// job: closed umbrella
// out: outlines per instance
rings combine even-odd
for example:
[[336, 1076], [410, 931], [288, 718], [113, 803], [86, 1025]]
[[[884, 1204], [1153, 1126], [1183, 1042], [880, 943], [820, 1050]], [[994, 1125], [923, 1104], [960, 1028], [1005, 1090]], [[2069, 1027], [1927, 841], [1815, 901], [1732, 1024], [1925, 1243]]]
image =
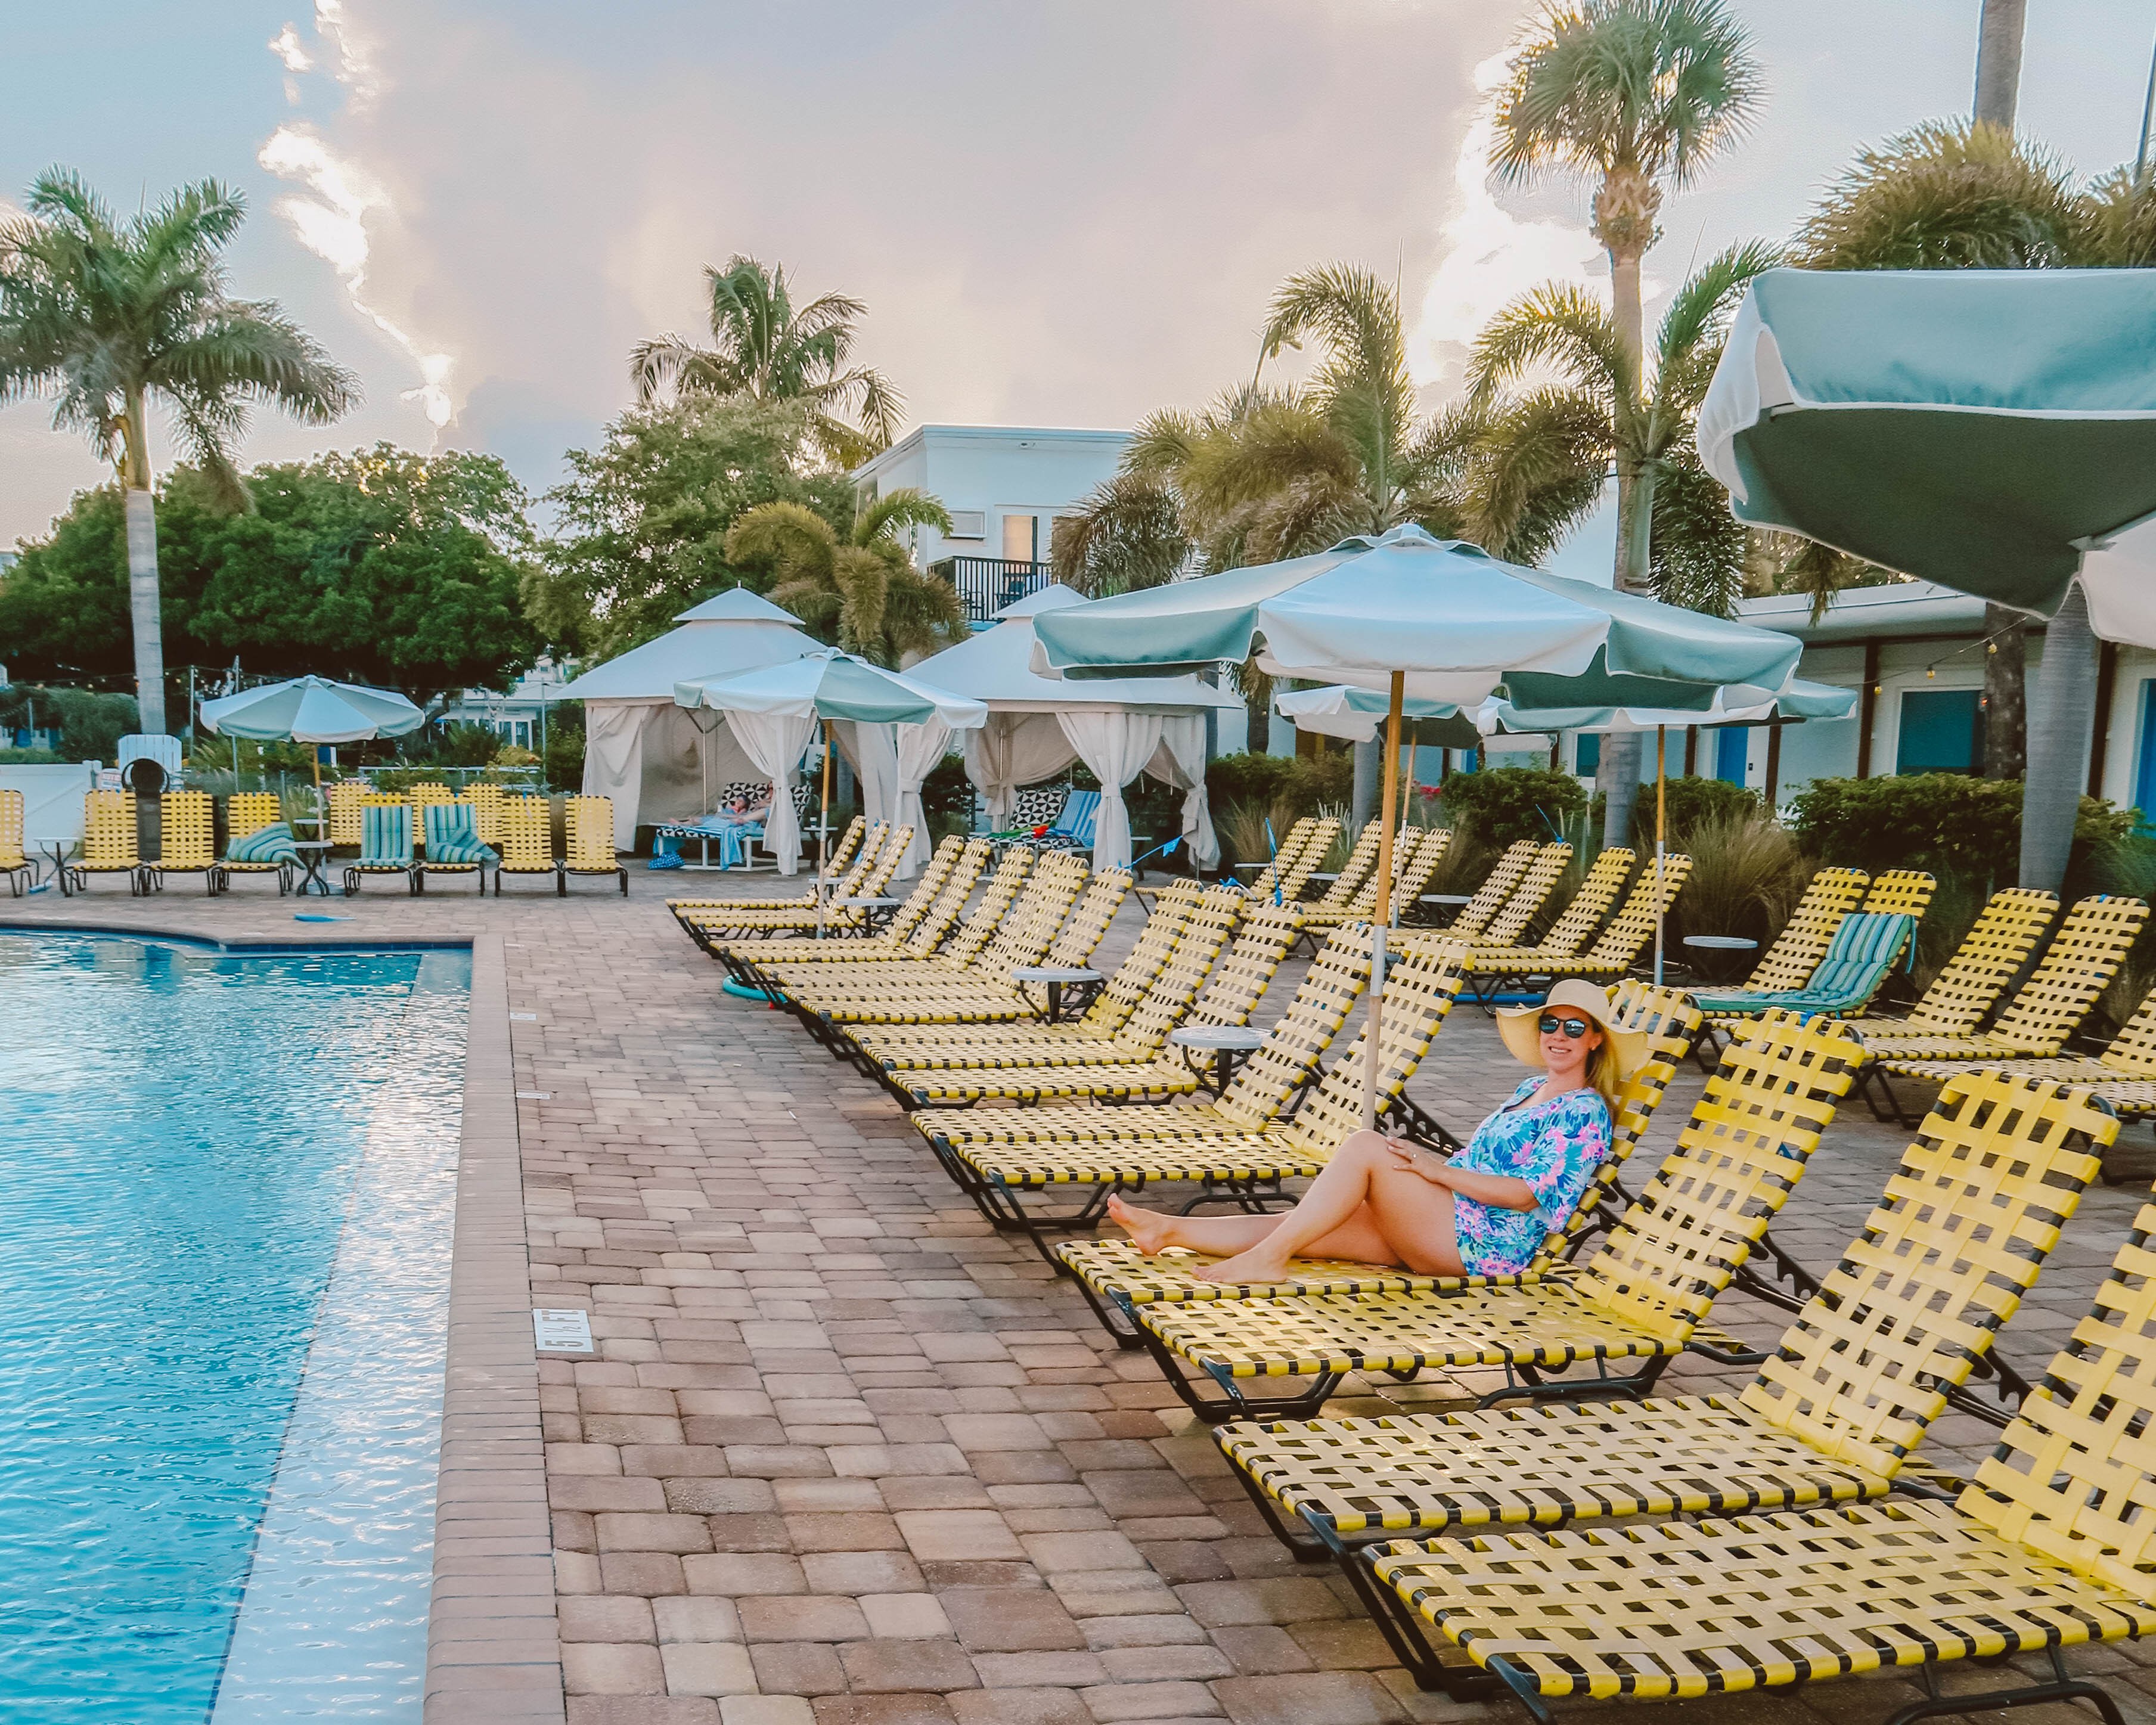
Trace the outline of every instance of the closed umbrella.
[[[684, 708], [706, 707], [722, 711], [748, 754], [771, 778], [773, 788], [770, 826], [783, 865], [798, 852], [798, 828], [788, 781], [820, 722], [838, 720], [881, 725], [940, 723], [955, 731], [985, 724], [988, 711], [983, 703], [890, 670], [836, 649], [823, 649], [795, 660], [727, 677], [694, 680], [676, 684], [674, 698]], [[822, 829], [819, 850], [819, 934], [828, 839], [831, 768], [828, 730], [822, 772]]]
[[319, 746], [403, 736], [424, 724], [424, 711], [399, 693], [308, 675], [202, 702], [199, 711], [202, 722], [211, 732], [259, 741], [289, 741], [315, 745], [314, 783], [321, 814], [321, 836], [328, 837], [326, 808], [321, 785]]
[[1172, 674], [1251, 656], [1269, 674], [1383, 691], [1388, 699], [1383, 798], [1364, 1120], [1374, 1125], [1378, 1035], [1398, 795], [1398, 754], [1406, 700], [1478, 704], [1516, 673], [1546, 673], [1634, 692], [1666, 685], [1674, 704], [1705, 703], [1696, 685], [1739, 685], [1768, 696], [1787, 684], [1801, 649], [1795, 639], [1498, 561], [1477, 547], [1440, 540], [1409, 524], [1376, 537], [1353, 537], [1318, 555], [1215, 575], [1045, 614], [1034, 620], [1042, 670], [1070, 677]]

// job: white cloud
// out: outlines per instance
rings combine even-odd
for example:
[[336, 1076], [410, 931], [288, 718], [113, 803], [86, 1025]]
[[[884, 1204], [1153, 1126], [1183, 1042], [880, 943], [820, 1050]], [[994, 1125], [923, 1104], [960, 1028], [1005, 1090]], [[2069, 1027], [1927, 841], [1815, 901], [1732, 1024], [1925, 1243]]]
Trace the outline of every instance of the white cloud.
[[1607, 302], [1608, 280], [1600, 249], [1585, 229], [1555, 222], [1521, 220], [1502, 208], [1488, 187], [1488, 167], [1495, 128], [1495, 113], [1489, 99], [1505, 76], [1507, 54], [1502, 52], [1476, 64], [1473, 75], [1481, 103], [1457, 154], [1453, 177], [1459, 207], [1440, 227], [1445, 253], [1430, 279], [1409, 343], [1410, 363], [1419, 385], [1458, 379], [1476, 332], [1505, 304], [1545, 281], [1578, 283]]
[[288, 72], [297, 74], [312, 70], [315, 63], [301, 43], [294, 24], [288, 21], [276, 37], [272, 39], [267, 45], [270, 52], [280, 59]]
[[343, 281], [352, 306], [413, 358], [423, 380], [418, 387], [400, 393], [400, 398], [417, 403], [437, 433], [454, 418], [454, 408], [447, 387], [454, 361], [449, 354], [424, 351], [422, 343], [362, 299], [371, 245], [367, 228], [368, 214], [391, 208], [388, 196], [352, 163], [339, 159], [311, 129], [288, 125], [279, 128], [258, 153], [261, 166], [282, 178], [306, 185], [316, 196], [289, 196], [278, 201], [277, 212], [290, 222], [300, 243], [329, 263]]

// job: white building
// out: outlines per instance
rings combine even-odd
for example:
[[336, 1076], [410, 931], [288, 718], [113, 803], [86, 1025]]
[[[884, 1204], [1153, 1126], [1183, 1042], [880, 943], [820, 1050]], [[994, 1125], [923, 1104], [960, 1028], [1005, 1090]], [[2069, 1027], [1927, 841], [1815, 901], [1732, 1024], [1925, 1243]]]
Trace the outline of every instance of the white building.
[[918, 489], [939, 500], [951, 514], [953, 527], [947, 536], [929, 527], [914, 530], [911, 549], [917, 566], [942, 569], [953, 581], [973, 623], [985, 628], [996, 610], [1047, 583], [1055, 520], [1116, 472], [1130, 434], [1115, 430], [924, 424], [852, 473], [858, 494], [866, 501], [903, 488]]
[[[1988, 651], [1982, 601], [1931, 583], [1910, 582], [1845, 590], [1815, 624], [1808, 597], [1776, 595], [1741, 602], [1740, 620], [1794, 634], [1804, 644], [1798, 674], [1811, 680], [1859, 691], [1858, 711], [1847, 720], [1693, 732], [1691, 771], [1761, 788], [1783, 806], [1812, 778], [1874, 777], [1933, 771], [1981, 771], [1982, 701]], [[2115, 803], [2156, 812], [2156, 651], [2104, 644], [2099, 660], [2097, 713], [2088, 752], [2085, 789]], [[1570, 735], [1559, 744], [1562, 760], [1576, 772], [1592, 773], [1597, 739]], [[2044, 624], [2032, 621], [2027, 634], [2027, 685], [2032, 703], [2042, 674]], [[1671, 772], [1683, 771], [1686, 733], [1671, 733]], [[1652, 776], [1652, 742], [1643, 752], [1643, 773]]]
[[543, 656], [507, 692], [467, 688], [437, 716], [437, 724], [477, 723], [493, 730], [504, 743], [538, 752], [545, 734], [544, 713], [563, 697], [563, 690], [578, 672], [574, 660], [559, 665]]

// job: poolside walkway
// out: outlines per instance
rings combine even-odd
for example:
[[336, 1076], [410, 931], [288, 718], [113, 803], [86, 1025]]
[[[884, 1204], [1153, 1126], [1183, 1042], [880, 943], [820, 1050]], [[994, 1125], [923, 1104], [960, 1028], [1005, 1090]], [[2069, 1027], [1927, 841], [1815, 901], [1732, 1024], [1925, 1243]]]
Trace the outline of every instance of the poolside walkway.
[[[69, 921], [242, 938], [493, 933], [503, 944], [533, 1306], [588, 1310], [601, 1357], [538, 1361], [562, 1684], [572, 1725], [1101, 1725], [1188, 1719], [1281, 1725], [1524, 1717], [1419, 1693], [1334, 1574], [1298, 1566], [1272, 1539], [1147, 1358], [1119, 1353], [1028, 1245], [993, 1235], [959, 1198], [884, 1096], [815, 1049], [787, 1017], [720, 993], [721, 971], [680, 935], [660, 903], [666, 891], [701, 891], [717, 878], [636, 870], [629, 901], [581, 885], [573, 897], [372, 895], [321, 907], [349, 922], [295, 925], [293, 906], [244, 886], [213, 904], [178, 886], [147, 901], [111, 891], [0, 903], [0, 921]], [[1863, 1220], [1904, 1140], [1856, 1107], [1842, 1113], [1776, 1234], [1801, 1260], [1824, 1267]], [[2092, 1189], [2002, 1351], [2036, 1368], [2078, 1318], [2144, 1192]], [[1413, 1086], [1418, 1101], [1464, 1131], [1517, 1081], [1486, 1019], [1462, 1008]], [[1917, 1697], [1914, 1684], [1888, 1679], [1682, 1705], [1690, 1719], [1869, 1722]], [[516, 1656], [535, 1686], [441, 1692], [430, 1719], [544, 1718], [550, 1649], [532, 1642]], [[2076, 1653], [2076, 1669], [2103, 1673], [2131, 1719], [2156, 1718], [2156, 1646]], [[1958, 1415], [1937, 1426], [1932, 1447], [1964, 1460], [1989, 1449], [1989, 1429]], [[1771, 1339], [1783, 1315], [1731, 1296], [1717, 1318], [1753, 1340]], [[1643, 1155], [1666, 1147], [1698, 1086], [1681, 1079]], [[1685, 1363], [1666, 1382], [1690, 1389], [1743, 1379]], [[1118, 955], [1137, 927], [1127, 910], [1103, 955]], [[1387, 1404], [1372, 1386], [1354, 1383], [1358, 1412]], [[1389, 1385], [1394, 1405], [1430, 1390]], [[1675, 1707], [1625, 1714], [1658, 1725]]]

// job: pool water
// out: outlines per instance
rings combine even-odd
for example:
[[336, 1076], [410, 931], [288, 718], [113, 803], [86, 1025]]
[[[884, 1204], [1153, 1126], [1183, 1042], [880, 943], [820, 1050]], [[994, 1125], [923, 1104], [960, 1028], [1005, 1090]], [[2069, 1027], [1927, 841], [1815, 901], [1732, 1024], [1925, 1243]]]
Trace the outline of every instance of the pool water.
[[244, 956], [134, 938], [0, 932], [0, 1722], [220, 1722], [291, 1717], [418, 1717], [469, 961], [461, 952]]

